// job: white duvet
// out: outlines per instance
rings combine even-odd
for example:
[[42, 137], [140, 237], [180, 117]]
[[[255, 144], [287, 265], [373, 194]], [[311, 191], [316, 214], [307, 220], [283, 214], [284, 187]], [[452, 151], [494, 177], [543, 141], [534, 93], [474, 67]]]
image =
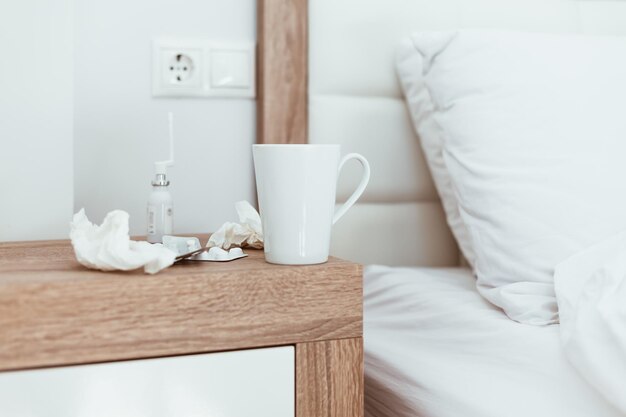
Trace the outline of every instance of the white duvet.
[[582, 376], [610, 402], [626, 414], [626, 231], [615, 236], [575, 255], [557, 266], [555, 274], [555, 285], [560, 315], [562, 344], [566, 356]]

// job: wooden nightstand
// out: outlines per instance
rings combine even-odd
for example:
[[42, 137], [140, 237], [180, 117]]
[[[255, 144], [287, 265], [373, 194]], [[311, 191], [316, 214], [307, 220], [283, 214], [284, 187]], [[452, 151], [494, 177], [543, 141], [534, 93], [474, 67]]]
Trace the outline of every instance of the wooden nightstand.
[[295, 410], [298, 417], [362, 416], [363, 410], [362, 271], [359, 265], [332, 257], [327, 264], [295, 267], [272, 265], [265, 262], [262, 251], [247, 250], [248, 258], [228, 263], [184, 262], [152, 276], [141, 273], [106, 273], [88, 270], [78, 264], [68, 241], [0, 243], [0, 371], [74, 365], [290, 345], [295, 346]]

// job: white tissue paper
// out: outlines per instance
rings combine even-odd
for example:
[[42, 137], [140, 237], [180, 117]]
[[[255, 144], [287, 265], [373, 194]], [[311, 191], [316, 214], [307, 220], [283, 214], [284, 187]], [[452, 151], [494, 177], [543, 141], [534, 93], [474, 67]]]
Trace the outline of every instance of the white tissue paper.
[[219, 230], [212, 235], [207, 243], [207, 247], [218, 247], [227, 250], [233, 247], [249, 247], [259, 249], [263, 248], [263, 236], [260, 215], [248, 201], [241, 201], [234, 204], [238, 214], [240, 223], [236, 223], [228, 222], [222, 225]]
[[121, 270], [127, 271], [143, 267], [145, 272], [149, 274], [154, 274], [172, 265], [176, 257], [176, 253], [160, 244], [151, 244], [147, 242], [131, 241], [129, 235], [129, 215], [126, 211], [116, 210], [108, 213], [100, 227], [90, 222], [85, 214], [84, 209], [82, 209], [74, 215], [71, 223], [70, 237], [78, 262], [87, 267], [104, 271]]

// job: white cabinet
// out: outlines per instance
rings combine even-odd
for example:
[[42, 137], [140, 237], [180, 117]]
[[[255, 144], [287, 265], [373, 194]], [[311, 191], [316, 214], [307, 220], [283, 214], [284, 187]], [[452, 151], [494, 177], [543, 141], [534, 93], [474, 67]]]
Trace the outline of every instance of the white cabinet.
[[294, 347], [271, 348], [174, 357], [24, 371], [0, 373], [0, 416], [15, 417], [184, 417], [293, 417], [295, 413], [294, 400]]

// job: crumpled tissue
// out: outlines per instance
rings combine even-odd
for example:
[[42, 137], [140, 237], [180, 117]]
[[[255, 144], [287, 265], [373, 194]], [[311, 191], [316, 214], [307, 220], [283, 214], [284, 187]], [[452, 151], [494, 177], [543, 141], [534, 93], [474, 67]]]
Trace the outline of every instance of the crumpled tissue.
[[78, 213], [74, 214], [70, 227], [70, 237], [77, 261], [88, 268], [105, 271], [122, 270], [126, 271], [137, 269], [143, 266], [146, 273], [154, 274], [172, 265], [177, 257], [176, 253], [160, 244], [152, 244], [147, 242], [131, 241], [129, 235], [129, 214], [121, 209], [109, 212], [100, 226], [92, 224], [88, 219], [83, 208]]
[[239, 223], [228, 222], [222, 225], [218, 231], [212, 234], [207, 244], [207, 247], [218, 247], [227, 250], [233, 247], [249, 247], [259, 249], [263, 249], [263, 237], [261, 219], [259, 214], [249, 202], [245, 201], [241, 201], [234, 204], [239, 217]]

